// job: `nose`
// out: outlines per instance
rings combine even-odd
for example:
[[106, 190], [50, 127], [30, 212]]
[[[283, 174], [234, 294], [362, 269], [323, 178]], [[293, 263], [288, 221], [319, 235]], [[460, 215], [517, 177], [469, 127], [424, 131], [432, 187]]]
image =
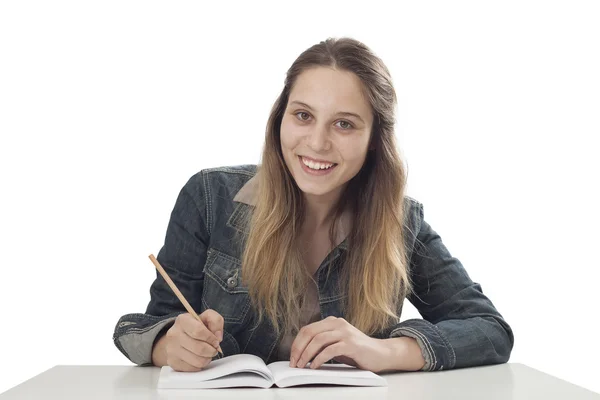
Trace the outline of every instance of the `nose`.
[[311, 149], [316, 152], [328, 151], [331, 145], [329, 138], [329, 133], [326, 127], [322, 127], [316, 126], [309, 135], [308, 140], [308, 144]]

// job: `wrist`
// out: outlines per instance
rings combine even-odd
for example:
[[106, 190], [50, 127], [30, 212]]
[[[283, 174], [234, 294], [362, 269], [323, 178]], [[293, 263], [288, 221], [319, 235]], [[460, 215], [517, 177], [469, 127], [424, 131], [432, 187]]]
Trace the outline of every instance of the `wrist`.
[[153, 346], [151, 356], [151, 360], [154, 366], [161, 367], [167, 365], [165, 343], [166, 345], [166, 335], [161, 335], [161, 337], [156, 340]]
[[388, 369], [396, 371], [419, 371], [424, 367], [425, 361], [420, 347], [416, 339], [405, 336], [398, 337], [383, 339], [383, 341], [388, 350], [389, 358]]

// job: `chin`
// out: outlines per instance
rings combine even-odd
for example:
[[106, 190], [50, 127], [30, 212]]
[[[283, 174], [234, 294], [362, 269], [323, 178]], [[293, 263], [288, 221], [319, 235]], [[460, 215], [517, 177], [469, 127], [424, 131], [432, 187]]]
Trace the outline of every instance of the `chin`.
[[336, 189], [337, 186], [328, 184], [312, 184], [304, 182], [299, 183], [296, 179], [296, 183], [303, 194], [307, 194], [315, 196], [319, 196], [327, 194]]
[[300, 185], [299, 187], [301, 191], [301, 192], [307, 195], [317, 196], [321, 196], [329, 192], [331, 190], [313, 190], [315, 189], [304, 190]]

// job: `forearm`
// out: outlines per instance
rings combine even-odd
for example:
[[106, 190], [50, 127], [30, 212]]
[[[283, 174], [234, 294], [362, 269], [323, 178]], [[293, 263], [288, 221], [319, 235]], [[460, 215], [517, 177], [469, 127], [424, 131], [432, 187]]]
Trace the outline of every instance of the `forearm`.
[[389, 371], [417, 371], [422, 369], [425, 364], [425, 360], [422, 354], [422, 352], [416, 340], [410, 337], [393, 337], [395, 338], [381, 339], [387, 349], [387, 353], [390, 356], [385, 358], [386, 366], [382, 369]]
[[163, 316], [135, 313], [123, 315], [117, 322], [113, 336], [113, 340], [118, 349], [132, 362], [141, 366], [152, 366], [152, 355], [154, 344], [161, 333], [171, 325], [173, 324], [178, 312]]
[[502, 363], [508, 361], [514, 341], [512, 330], [501, 317], [473, 317], [460, 319], [446, 319], [435, 324], [423, 319], [414, 319], [403, 321], [390, 334], [391, 338], [400, 337], [413, 337], [421, 347], [425, 358], [425, 365], [423, 369], [429, 371], [445, 370], [457, 368]]

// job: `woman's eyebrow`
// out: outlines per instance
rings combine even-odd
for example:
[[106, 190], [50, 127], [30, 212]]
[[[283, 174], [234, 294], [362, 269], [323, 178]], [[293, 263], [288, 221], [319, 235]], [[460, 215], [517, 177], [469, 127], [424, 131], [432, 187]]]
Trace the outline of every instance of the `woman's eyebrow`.
[[[354, 117], [361, 121], [364, 124], [363, 120], [358, 114], [349, 112], [339, 112], [335, 114], [337, 115], [353, 117]], [[295, 100], [290, 102], [290, 105], [295, 103], [296, 104], [300, 105], [307, 108], [313, 111], [312, 107], [305, 103]]]

